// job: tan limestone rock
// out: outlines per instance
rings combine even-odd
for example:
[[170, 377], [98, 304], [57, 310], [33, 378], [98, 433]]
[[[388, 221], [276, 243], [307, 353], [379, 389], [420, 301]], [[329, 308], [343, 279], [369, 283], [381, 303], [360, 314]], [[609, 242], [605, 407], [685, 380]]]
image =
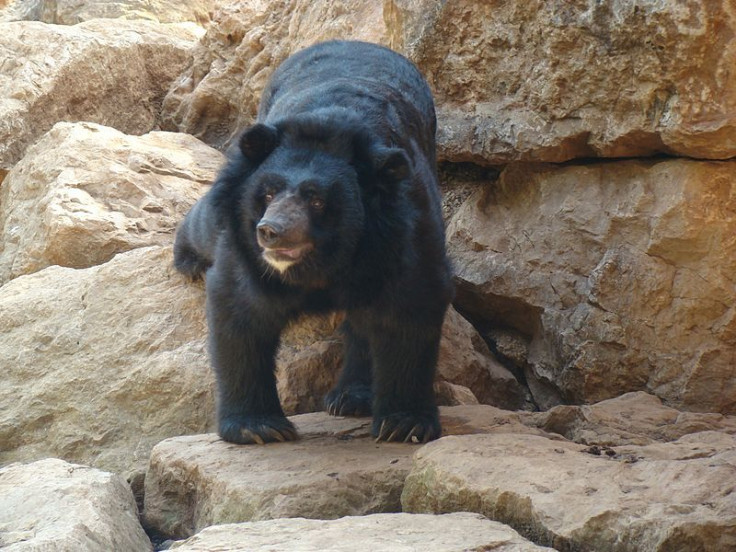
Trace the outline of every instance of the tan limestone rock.
[[[533, 394], [535, 381], [555, 388], [565, 402], [595, 402], [636, 390], [645, 390], [664, 399], [667, 404], [695, 411], [736, 413], [736, 381], [732, 375], [736, 356], [736, 290], [732, 282], [736, 269], [736, 198], [733, 162], [706, 162], [687, 160], [653, 160], [602, 163], [584, 166], [513, 165], [506, 168], [497, 182], [479, 190], [456, 212], [448, 228], [448, 247], [457, 272], [457, 304], [470, 314], [500, 328], [510, 328], [529, 339], [526, 363], [531, 367], [526, 376]], [[555, 405], [553, 398], [545, 404], [537, 394], [534, 399], [545, 409]]]
[[104, 265], [80, 270], [52, 266], [32, 275], [19, 277], [0, 287], [0, 356], [3, 373], [0, 390], [0, 464], [53, 456], [128, 475], [145, 467], [151, 448], [165, 437], [209, 431], [214, 427], [213, 379], [206, 355], [203, 294], [173, 270], [171, 248], [151, 247], [120, 254]]
[[443, 327], [437, 371], [438, 380], [454, 385], [459, 385], [469, 389], [479, 402], [511, 410], [522, 409], [528, 406], [525, 391], [511, 372], [504, 367], [495, 359], [482, 339], [469, 322], [462, 317], [454, 308], [449, 307]]
[[176, 226], [212, 181], [223, 159], [222, 154], [190, 136], [178, 133], [152, 132], [141, 137], [125, 135], [116, 130], [91, 123], [58, 123], [28, 150], [23, 160], [10, 171], [0, 190], [0, 284], [19, 275], [31, 273], [50, 265], [83, 268], [106, 262], [117, 253], [142, 246], [172, 243]]
[[530, 415], [525, 420], [545, 431], [561, 434], [568, 439], [581, 444], [605, 446], [616, 446], [632, 444], [644, 445], [659, 441], [673, 441], [688, 434], [706, 431], [717, 431], [736, 436], [736, 416], [728, 416], [712, 413], [683, 412], [663, 405], [658, 397], [641, 392], [632, 392], [613, 399], [606, 400], [592, 405], [580, 406], [560, 405], [548, 411]]
[[642, 3], [637, 1], [560, 3], [522, 0], [500, 4], [465, 0], [444, 3], [439, 0], [393, 0], [399, 25], [392, 27], [393, 46], [406, 51], [427, 76], [434, 90], [439, 108], [439, 156], [448, 160], [498, 164], [515, 160], [560, 162], [575, 158], [641, 156], [659, 152], [710, 159], [728, 159], [736, 154], [736, 77], [730, 69], [736, 58], [736, 15], [729, 1], [670, 0]]
[[215, 13], [213, 23], [193, 53], [193, 62], [168, 93], [163, 106], [163, 125], [166, 130], [180, 130], [194, 135], [218, 148], [229, 142], [237, 132], [254, 121], [261, 92], [275, 68], [291, 54], [316, 42], [337, 38], [351, 38], [384, 44], [388, 41], [383, 15], [382, 2], [362, 0], [256, 0], [247, 2], [224, 2]]
[[[208, 525], [291, 517], [333, 519], [350, 515], [400, 511], [399, 498], [416, 446], [393, 443], [375, 443], [370, 434], [371, 418], [334, 418], [322, 412], [291, 417], [302, 438], [298, 441], [258, 446], [245, 446], [226, 443], [213, 434], [197, 435], [171, 438], [159, 443], [152, 452], [146, 479], [145, 506], [144, 516], [147, 524], [165, 534], [181, 537], [190, 536]], [[495, 432], [510, 432], [544, 436], [542, 430], [524, 425], [522, 421], [529, 413], [514, 413], [483, 405], [440, 408], [444, 435]]]
[[0, 167], [7, 169], [19, 161], [28, 146], [59, 121], [90, 121], [112, 127], [129, 134], [142, 134], [155, 128], [162, 100], [171, 83], [184, 70], [190, 51], [203, 31], [199, 26], [184, 23], [163, 25], [154, 22], [117, 20], [112, 24], [106, 20], [95, 20], [70, 27], [31, 22], [0, 23], [0, 59], [4, 60], [0, 81]]
[[277, 372], [277, 387], [284, 412], [288, 415], [319, 411], [323, 410], [323, 399], [327, 392], [333, 387], [342, 365], [343, 347], [338, 328], [343, 319], [342, 314], [332, 314], [325, 316], [305, 316], [290, 325], [283, 334], [276, 360]]
[[469, 388], [444, 381], [435, 381], [433, 388], [437, 404], [443, 406], [476, 405], [480, 404], [478, 400]]
[[216, 0], [15, 0], [11, 0], [10, 4], [0, 15], [0, 21], [11, 21], [30, 20], [53, 24], [69, 25], [100, 18], [107, 18], [137, 20], [147, 20], [162, 23], [194, 22], [203, 25], [209, 24]]
[[731, 69], [736, 57], [736, 17], [728, 1], [672, 0], [645, 3], [625, 0], [614, 5], [588, 0], [575, 4], [520, 0], [496, 4], [467, 0], [393, 0], [379, 3], [372, 0], [284, 0], [226, 4], [218, 11], [205, 39], [195, 51], [193, 64], [165, 100], [165, 120], [168, 128], [177, 127], [217, 146], [227, 143], [239, 129], [253, 121], [261, 90], [274, 68], [288, 55], [315, 42], [335, 37], [367, 40], [387, 45], [413, 59], [428, 79], [436, 96], [439, 123], [438, 140], [440, 159], [498, 165], [514, 160], [559, 162], [575, 158], [641, 156], [659, 152], [710, 159], [724, 159], [736, 156], [736, 77]]
[[685, 436], [674, 442], [602, 450], [534, 435], [500, 434], [446, 437], [425, 446], [416, 453], [402, 496], [403, 511], [419, 513], [443, 513], [457, 511], [474, 511], [513, 527], [525, 537], [563, 552], [594, 549], [598, 552], [651, 552], [709, 550], [730, 551], [736, 543], [736, 500], [734, 496], [734, 467], [736, 463], [736, 437], [722, 433], [702, 432]]
[[276, 550], [283, 552], [371, 552], [377, 551], [408, 552], [427, 550], [434, 552], [464, 552], [470, 550], [492, 550], [496, 552], [534, 552], [551, 551], [551, 549], [538, 546], [520, 537], [513, 529], [475, 514], [460, 513], [437, 516], [404, 514], [376, 514], [358, 517], [345, 517], [335, 520], [282, 519], [238, 524], [221, 525], [207, 528], [185, 542], [174, 544], [170, 549], [182, 552], [211, 552], [246, 548], [252, 552], [268, 552]]
[[133, 552], [146, 552], [152, 549], [150, 541], [139, 524], [135, 502], [130, 489], [122, 477], [85, 466], [72, 464], [56, 459], [46, 459], [27, 464], [11, 464], [0, 469], [0, 548], [9, 552], [53, 551], [64, 552], [97, 552], [101, 550], [123, 550]]
[[145, 483], [145, 521], [162, 533], [180, 537], [190, 536], [208, 525], [289, 517], [332, 519], [350, 515], [400, 511], [399, 498], [415, 447], [393, 443], [376, 444], [369, 435], [370, 419], [335, 418], [323, 413], [314, 413], [292, 417], [302, 438], [298, 441], [258, 446], [233, 445], [212, 434], [177, 437], [163, 441], [153, 449]]

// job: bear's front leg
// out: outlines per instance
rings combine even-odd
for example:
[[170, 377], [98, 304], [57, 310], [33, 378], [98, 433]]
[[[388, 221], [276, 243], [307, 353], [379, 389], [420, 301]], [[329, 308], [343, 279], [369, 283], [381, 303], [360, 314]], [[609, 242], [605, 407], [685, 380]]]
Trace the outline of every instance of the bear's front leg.
[[275, 373], [275, 355], [281, 332], [287, 322], [270, 312], [256, 308], [243, 297], [234, 295], [230, 286], [223, 283], [215, 270], [207, 280], [207, 312], [211, 361], [216, 374], [218, 434], [226, 441], [243, 444], [296, 440], [298, 435], [292, 423], [285, 417], [277, 393]]
[[379, 441], [427, 442], [441, 436], [441, 427], [433, 390], [433, 384], [438, 355], [441, 330], [441, 324], [418, 323], [413, 321], [394, 319], [383, 324], [370, 333], [371, 351], [374, 361], [374, 390], [372, 434]]

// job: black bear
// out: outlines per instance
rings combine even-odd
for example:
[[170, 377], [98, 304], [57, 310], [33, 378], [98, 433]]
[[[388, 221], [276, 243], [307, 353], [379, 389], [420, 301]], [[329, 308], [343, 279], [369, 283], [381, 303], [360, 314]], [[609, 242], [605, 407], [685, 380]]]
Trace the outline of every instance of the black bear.
[[299, 314], [341, 310], [346, 312], [344, 367], [338, 383], [325, 399], [326, 410], [333, 415], [373, 415], [372, 434], [381, 441], [427, 442], [442, 433], [432, 388], [443, 320], [453, 292], [450, 267], [446, 256], [436, 166], [435, 141], [436, 120], [431, 92], [419, 72], [407, 59], [381, 46], [354, 41], [333, 41], [314, 45], [290, 57], [274, 72], [260, 103], [257, 123], [243, 132], [211, 190], [190, 211], [176, 234], [175, 267], [194, 279], [206, 274], [207, 310], [210, 353], [217, 380], [218, 428], [221, 438], [236, 443], [260, 443], [297, 439], [297, 432], [284, 415], [277, 395], [274, 358], [283, 328]]

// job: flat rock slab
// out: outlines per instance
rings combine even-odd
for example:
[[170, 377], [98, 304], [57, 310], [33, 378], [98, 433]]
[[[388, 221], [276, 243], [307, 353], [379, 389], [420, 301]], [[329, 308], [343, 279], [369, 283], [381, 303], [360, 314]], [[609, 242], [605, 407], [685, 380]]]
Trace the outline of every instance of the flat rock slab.
[[215, 434], [179, 437], [165, 440], [153, 449], [145, 483], [145, 519], [147, 524], [167, 535], [187, 537], [210, 525], [236, 522], [298, 517], [318, 519], [333, 519], [345, 516], [400, 511], [400, 494], [416, 448], [401, 444], [376, 444], [369, 436], [370, 420], [329, 418], [326, 414], [319, 413], [292, 417], [301, 435], [300, 441], [259, 446], [243, 446], [224, 442]]
[[675, 442], [617, 448], [589, 447], [565, 441], [552, 441], [542, 436], [514, 434], [450, 436], [426, 445], [417, 452], [402, 495], [403, 511], [419, 513], [443, 513], [455, 511], [474, 511], [513, 527], [527, 538], [565, 552], [592, 550], [599, 552], [653, 552], [728, 551], [736, 548], [736, 437], [719, 432], [702, 432], [684, 436]]
[[570, 440], [580, 444], [605, 446], [640, 445], [677, 440], [685, 435], [706, 431], [717, 431], [733, 435], [736, 434], [736, 416], [727, 416], [716, 413], [683, 412], [664, 405], [658, 397], [642, 392], [633, 392], [591, 405], [574, 406], [570, 405], [561, 405], [544, 412], [530, 414], [522, 419], [545, 431], [559, 434]]
[[138, 521], [136, 505], [130, 488], [122, 477], [85, 466], [72, 464], [56, 459], [48, 459], [28, 464], [12, 464], [0, 469], [0, 548], [9, 552], [52, 551], [56, 552], [151, 551], [151, 544]]
[[[214, 434], [198, 435], [172, 438], [161, 442], [153, 449], [146, 478], [144, 519], [148, 525], [164, 534], [181, 538], [189, 536], [209, 525], [281, 518], [335, 519], [340, 517], [401, 511], [400, 495], [411, 465], [411, 457], [419, 448], [411, 445], [375, 442], [370, 436], [370, 418], [334, 418], [322, 412], [291, 417], [301, 436], [300, 441], [259, 446], [244, 446], [227, 443]], [[444, 434], [510, 431], [543, 434], [541, 430], [523, 426], [520, 415], [484, 405], [441, 408]]]
[[381, 551], [402, 552], [453, 552], [491, 550], [495, 552], [539, 552], [551, 549], [538, 546], [522, 538], [513, 529], [475, 514], [458, 513], [443, 515], [377, 514], [359, 517], [349, 517], [328, 521], [301, 519], [283, 519], [210, 527], [184, 542], [174, 544], [170, 549], [182, 552], [222, 552], [232, 550], [247, 550], [251, 552], [270, 552], [276, 550], [283, 552], [368, 552]]

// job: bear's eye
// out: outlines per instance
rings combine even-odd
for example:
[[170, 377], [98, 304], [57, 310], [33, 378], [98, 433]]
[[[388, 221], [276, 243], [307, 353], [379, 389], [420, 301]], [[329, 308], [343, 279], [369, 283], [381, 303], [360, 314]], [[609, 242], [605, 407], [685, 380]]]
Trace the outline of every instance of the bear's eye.
[[325, 205], [324, 201], [321, 199], [317, 197], [313, 197], [310, 201], [310, 206], [315, 210], [320, 211], [324, 209]]

